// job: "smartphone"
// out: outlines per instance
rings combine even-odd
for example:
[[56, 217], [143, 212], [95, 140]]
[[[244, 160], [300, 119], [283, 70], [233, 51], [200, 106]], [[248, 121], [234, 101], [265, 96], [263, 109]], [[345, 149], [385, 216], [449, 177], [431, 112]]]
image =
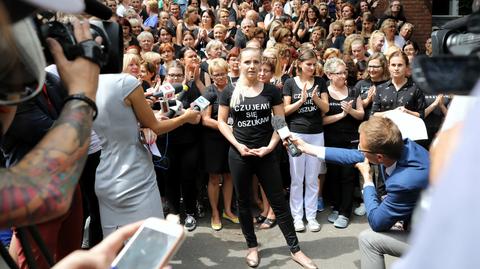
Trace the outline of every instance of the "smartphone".
[[185, 232], [183, 226], [162, 219], [154, 218], [148, 218], [141, 226], [120, 252], [111, 264], [111, 268], [120, 269], [131, 269], [135, 268], [152, 269], [158, 269], [168, 265], [169, 260], [171, 259], [182, 243], [185, 237]]

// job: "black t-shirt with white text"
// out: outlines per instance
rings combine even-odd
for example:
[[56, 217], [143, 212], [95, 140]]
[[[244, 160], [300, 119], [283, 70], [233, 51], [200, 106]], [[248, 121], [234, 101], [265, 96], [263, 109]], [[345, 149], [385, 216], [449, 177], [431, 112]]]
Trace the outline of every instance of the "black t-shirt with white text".
[[282, 104], [282, 98], [280, 93], [272, 84], [265, 84], [261, 93], [254, 97], [244, 97], [243, 101], [242, 101], [233, 108], [230, 106], [230, 102], [234, 88], [227, 88], [220, 94], [220, 105], [225, 106], [229, 106], [231, 114], [233, 118], [233, 134], [238, 142], [245, 145], [249, 148], [259, 148], [264, 146], [268, 146], [273, 133], [273, 128], [271, 124], [271, 120], [272, 110], [274, 106]]
[[[361, 122], [349, 114], [347, 116], [333, 123], [324, 126], [325, 134], [325, 146], [337, 146], [342, 144], [349, 143], [355, 141], [359, 139], [358, 128]], [[356, 109], [356, 101], [360, 93], [350, 88], [348, 90], [348, 96], [342, 100], [334, 99], [329, 93], [329, 110], [326, 114], [327, 116], [341, 113], [343, 110], [341, 107], [341, 102], [344, 101], [348, 102], [352, 100], [352, 109]]]
[[[323, 127], [322, 112], [313, 101], [312, 96], [313, 89], [317, 86], [317, 92], [318, 96], [327, 92], [327, 88], [325, 80], [320, 77], [315, 77], [313, 86], [306, 91], [308, 95], [307, 100], [303, 103], [299, 109], [288, 116], [286, 118], [290, 131], [298, 133], [310, 134], [323, 133]], [[291, 102], [292, 104], [301, 99], [302, 89], [299, 87], [294, 78], [289, 78], [285, 83], [283, 89], [283, 96], [291, 96]]]

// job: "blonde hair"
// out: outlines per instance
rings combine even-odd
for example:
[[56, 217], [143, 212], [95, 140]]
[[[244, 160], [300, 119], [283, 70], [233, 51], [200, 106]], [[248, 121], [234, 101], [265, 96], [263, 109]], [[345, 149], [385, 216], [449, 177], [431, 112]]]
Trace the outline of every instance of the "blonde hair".
[[[245, 87], [239, 83], [242, 79], [242, 74], [240, 74], [240, 76], [239, 80], [236, 85], [231, 97], [230, 106], [232, 108], [244, 101], [245, 91], [246, 87]], [[258, 59], [259, 58], [261, 57], [260, 50], [253, 48], [244, 48], [246, 49], [242, 50], [239, 57], [240, 61], [242, 61], [242, 59], [245, 53], [252, 52], [258, 55]]]
[[338, 67], [342, 65], [346, 67], [346, 66], [345, 62], [341, 59], [336, 57], [334, 57], [326, 60], [326, 61], [323, 68], [325, 73], [327, 74], [331, 74], [336, 72], [338, 69]]
[[334, 57], [338, 58], [341, 57], [341, 51], [335, 48], [327, 48], [324, 53], [323, 55], [323, 59], [326, 60], [330, 58]]
[[[262, 57], [267, 57], [264, 55], [268, 54], [272, 54], [275, 58], [275, 62], [273, 63], [276, 69], [272, 70], [274, 74], [274, 77], [276, 77], [280, 76], [282, 71], [282, 67], [280, 66], [279, 55], [279, 50], [276, 48], [268, 48], [264, 50], [262, 54]], [[269, 58], [268, 61], [271, 61]]]
[[159, 62], [160, 62], [161, 58], [161, 55], [158, 53], [154, 52], [150, 51], [152, 52], [145, 52], [142, 57], [144, 61], [152, 63]]
[[373, 52], [374, 43], [374, 39], [376, 38], [380, 38], [385, 39], [385, 35], [382, 31], [378, 30], [374, 30], [376, 31], [373, 31], [369, 39], [368, 48], [370, 50]]
[[134, 54], [128, 53], [124, 55], [123, 60], [123, 65], [122, 72], [127, 72], [128, 65], [131, 63], [137, 63], [140, 68], [141, 58], [136, 54]]
[[217, 70], [220, 69], [226, 71], [224, 72], [228, 72], [228, 64], [224, 59], [220, 58], [215, 58], [217, 59], [214, 59], [209, 62], [208, 71], [211, 76], [213, 72], [213, 70]]

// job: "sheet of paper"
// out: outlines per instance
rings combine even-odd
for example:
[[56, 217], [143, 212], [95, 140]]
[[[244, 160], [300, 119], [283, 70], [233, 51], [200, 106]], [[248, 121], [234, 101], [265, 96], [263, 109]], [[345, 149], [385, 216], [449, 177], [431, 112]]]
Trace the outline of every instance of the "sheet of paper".
[[151, 154], [159, 157], [162, 157], [160, 152], [156, 144], [157, 143], [155, 143], [148, 145], [149, 148], [151, 153], [153, 153]]
[[424, 121], [420, 118], [398, 110], [390, 110], [385, 113], [384, 116], [392, 120], [399, 128], [402, 134], [403, 139], [408, 138], [412, 140], [423, 140], [428, 139], [428, 135], [426, 127]]

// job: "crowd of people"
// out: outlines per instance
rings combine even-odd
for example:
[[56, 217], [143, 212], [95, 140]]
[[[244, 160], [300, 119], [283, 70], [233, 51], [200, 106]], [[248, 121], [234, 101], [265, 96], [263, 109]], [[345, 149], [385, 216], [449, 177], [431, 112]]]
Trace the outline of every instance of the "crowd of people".
[[[223, 219], [240, 225], [248, 246], [247, 264], [252, 267], [258, 266], [260, 259], [254, 225], [265, 230], [278, 224], [295, 261], [307, 268], [316, 268], [315, 264], [301, 251], [296, 232], [319, 232], [321, 228], [316, 215], [331, 205], [328, 221], [340, 229], [347, 228], [353, 215], [368, 215], [373, 232], [384, 231], [399, 225], [405, 231], [414, 206], [387, 221], [370, 220], [373, 203], [363, 202], [360, 192], [371, 181], [376, 195], [385, 199], [392, 190], [385, 182], [381, 165], [394, 163], [384, 159], [373, 161], [371, 169], [353, 166], [352, 160], [330, 162], [328, 157], [319, 157], [315, 150], [294, 158], [283, 147], [271, 125], [272, 115], [285, 117], [287, 125], [304, 152], [303, 141], [316, 147], [339, 148], [366, 151], [362, 136], [377, 135], [359, 126], [375, 126], [375, 123], [365, 124], [372, 117], [381, 117], [390, 110], [397, 110], [423, 119], [427, 127], [429, 138], [418, 143], [427, 149], [440, 126], [451, 97], [424, 94], [411, 79], [410, 63], [419, 53], [432, 54], [431, 41], [427, 39], [423, 49], [411, 39], [415, 26], [406, 19], [401, 1], [392, 0], [381, 17], [375, 17], [378, 0], [349, 1], [251, 0], [244, 1], [186, 0], [173, 1], [104, 0], [114, 14], [111, 19], [121, 25], [123, 32], [123, 69], [121, 74], [100, 75], [96, 100], [99, 115], [93, 125], [88, 161], [80, 182], [83, 210], [79, 189], [68, 216], [43, 224], [39, 232], [49, 235], [60, 231], [69, 233], [70, 246], [63, 249], [62, 238], [51, 236], [49, 246], [58, 259], [77, 248], [74, 243], [80, 243], [85, 219], [89, 216], [88, 243], [83, 247], [90, 248], [122, 226], [152, 216], [175, 214], [183, 216], [182, 222], [187, 231], [193, 231], [207, 210], [211, 212], [210, 227], [215, 231], [221, 231]], [[53, 86], [46, 86], [41, 105], [29, 103], [14, 121], [15, 128], [6, 134], [2, 147], [8, 166], [14, 165], [37, 143], [58, 117], [62, 109], [50, 87], [60, 87], [58, 73], [52, 72], [47, 80]], [[153, 94], [165, 83], [186, 85], [178, 100], [185, 109], [183, 114], [169, 118], [159, 108], [159, 100]], [[189, 108], [199, 96], [209, 94], [218, 96], [202, 114]], [[24, 254], [14, 234], [10, 253], [22, 264]], [[161, 156], [152, 157], [145, 145], [157, 144]], [[33, 121], [42, 129], [33, 139], [28, 127]], [[38, 110], [49, 117], [36, 121], [31, 117]], [[404, 157], [400, 151], [392, 160], [401, 162]], [[403, 143], [395, 132], [396, 145]], [[371, 262], [361, 264], [373, 269]], [[423, 180], [416, 188], [425, 188]], [[405, 148], [416, 147], [406, 142]], [[205, 209], [207, 199], [211, 210]], [[389, 151], [375, 152], [389, 155]], [[391, 126], [381, 121], [380, 126]]]

